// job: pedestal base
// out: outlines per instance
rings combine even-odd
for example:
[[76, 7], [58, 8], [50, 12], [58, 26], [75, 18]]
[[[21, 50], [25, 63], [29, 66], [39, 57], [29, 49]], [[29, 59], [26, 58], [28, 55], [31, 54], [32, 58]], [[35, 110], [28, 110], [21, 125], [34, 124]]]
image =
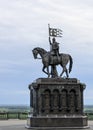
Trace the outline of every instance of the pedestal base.
[[30, 93], [30, 105], [33, 110], [32, 115], [29, 116], [27, 120], [27, 126], [25, 127], [33, 129], [35, 128], [38, 129], [51, 129], [49, 128], [58, 129], [62, 129], [66, 128], [67, 129], [84, 128], [88, 128], [88, 125], [87, 116], [84, 116], [83, 109], [83, 91], [85, 88], [85, 84], [80, 83], [76, 78], [70, 78], [66, 79], [60, 78], [40, 78], [36, 80], [36, 81], [29, 85]]
[[57, 129], [64, 129], [64, 128], [68, 129], [72, 129], [79, 128], [77, 129], [84, 128], [89, 128], [88, 124], [87, 123], [87, 117], [85, 116], [76, 116], [78, 117], [74, 116], [65, 116], [59, 117], [60, 116], [56, 117], [29, 117], [27, 121], [27, 125], [26, 128], [35, 129], [35, 128], [38, 129], [36, 128], [41, 129], [52, 129], [50, 128]]

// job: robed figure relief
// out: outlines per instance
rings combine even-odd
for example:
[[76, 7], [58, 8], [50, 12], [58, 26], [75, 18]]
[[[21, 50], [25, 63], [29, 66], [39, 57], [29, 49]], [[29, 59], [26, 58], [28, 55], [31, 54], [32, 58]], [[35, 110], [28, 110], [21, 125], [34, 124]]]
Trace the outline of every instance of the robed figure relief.
[[[67, 79], [69, 76], [70, 71], [71, 73], [73, 61], [71, 56], [69, 54], [59, 53], [59, 44], [61, 44], [56, 41], [56, 37], [62, 37], [62, 30], [54, 28], [50, 28], [50, 26], [48, 26], [49, 28], [49, 37], [50, 51], [47, 51], [42, 48], [38, 47], [37, 47], [32, 50], [34, 58], [37, 59], [38, 59], [37, 55], [39, 54], [41, 57], [43, 65], [42, 71], [48, 75], [48, 78], [51, 77], [53, 78], [61, 76], [59, 77], [61, 77], [65, 71]], [[61, 71], [60, 75], [58, 75], [57, 68], [56, 66], [59, 65], [62, 67], [62, 71]], [[51, 72], [49, 72], [49, 66], [51, 66]], [[67, 67], [66, 67], [69, 62], [69, 67], [67, 70]]]

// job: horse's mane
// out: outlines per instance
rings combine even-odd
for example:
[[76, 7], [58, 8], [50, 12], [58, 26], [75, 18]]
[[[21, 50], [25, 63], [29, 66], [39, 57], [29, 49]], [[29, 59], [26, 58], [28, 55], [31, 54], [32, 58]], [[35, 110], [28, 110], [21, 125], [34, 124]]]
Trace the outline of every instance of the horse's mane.
[[34, 48], [39, 51], [39, 50], [42, 51], [43, 55], [44, 54], [48, 52], [44, 49], [39, 47]]

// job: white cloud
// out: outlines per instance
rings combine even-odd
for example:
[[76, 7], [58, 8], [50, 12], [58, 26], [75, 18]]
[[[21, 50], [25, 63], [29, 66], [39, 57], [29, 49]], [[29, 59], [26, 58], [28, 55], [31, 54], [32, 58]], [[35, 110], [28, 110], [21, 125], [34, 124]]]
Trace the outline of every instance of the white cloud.
[[[93, 35], [92, 37], [93, 31], [93, 1], [91, 0], [40, 0], [36, 1], [30, 0], [4, 0], [0, 2], [0, 55], [0, 73], [1, 71], [3, 76], [7, 71], [7, 74], [11, 72], [11, 74], [17, 73], [17, 77], [18, 76], [19, 70], [24, 70], [28, 72], [28, 70], [31, 64], [31, 69], [29, 70], [34, 79], [36, 73], [36, 77], [43, 75], [41, 69], [42, 68], [37, 69], [37, 64], [40, 68], [41, 66], [41, 61], [34, 61], [34, 59], [30, 51], [31, 50], [35, 47], [39, 46], [45, 49], [49, 50], [48, 33], [48, 23], [50, 23], [51, 27], [55, 27], [60, 28], [63, 30], [63, 38], [61, 39], [57, 39], [60, 43], [60, 52], [69, 53], [71, 54], [74, 59], [74, 67], [75, 73], [74, 71], [72, 75], [77, 74], [75, 75], [80, 75], [82, 79], [85, 77], [87, 81], [87, 76], [92, 75], [93, 70], [92, 69], [93, 63], [92, 59], [93, 55]], [[33, 72], [33, 68], [35, 69], [36, 67], [36, 71]], [[3, 81], [6, 80], [5, 78]], [[85, 76], [86, 73], [86, 78]], [[19, 79], [20, 81], [20, 76]]]

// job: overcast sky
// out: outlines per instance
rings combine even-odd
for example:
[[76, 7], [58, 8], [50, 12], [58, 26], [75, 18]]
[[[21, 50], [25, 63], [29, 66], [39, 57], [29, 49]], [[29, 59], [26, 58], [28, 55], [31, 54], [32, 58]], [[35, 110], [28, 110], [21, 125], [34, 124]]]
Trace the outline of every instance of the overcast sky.
[[86, 84], [86, 89], [84, 92], [84, 104], [93, 104], [93, 0], [1, 0], [0, 3], [0, 104], [29, 104], [29, 94], [28, 85], [36, 79], [42, 77], [47, 77], [47, 75], [42, 72], [42, 65], [41, 60], [34, 60], [32, 53], [32, 49], [36, 47], [41, 47], [49, 51], [50, 48], [48, 38], [48, 23], [50, 23], [51, 27], [59, 28], [63, 30], [63, 38], [57, 38], [57, 41], [60, 42], [60, 53], [66, 53], [70, 54], [73, 58], [73, 68], [70, 77], [79, 79], [81, 82]]

